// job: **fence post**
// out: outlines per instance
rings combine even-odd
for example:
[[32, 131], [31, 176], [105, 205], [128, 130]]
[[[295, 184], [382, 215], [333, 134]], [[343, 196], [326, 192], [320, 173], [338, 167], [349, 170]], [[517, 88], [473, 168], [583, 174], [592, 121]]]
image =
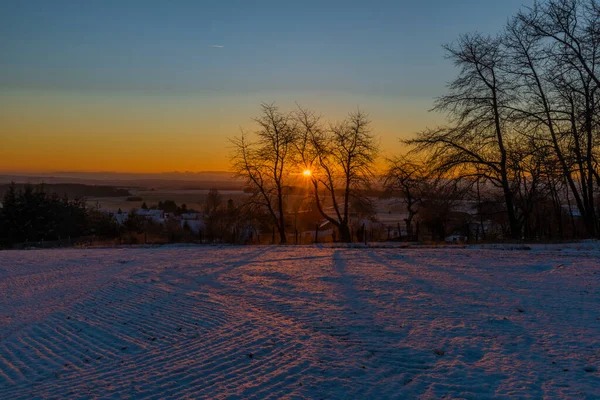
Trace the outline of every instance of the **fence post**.
[[315, 238], [314, 242], [315, 244], [318, 243], [318, 238], [319, 226], [317, 222], [315, 232]]

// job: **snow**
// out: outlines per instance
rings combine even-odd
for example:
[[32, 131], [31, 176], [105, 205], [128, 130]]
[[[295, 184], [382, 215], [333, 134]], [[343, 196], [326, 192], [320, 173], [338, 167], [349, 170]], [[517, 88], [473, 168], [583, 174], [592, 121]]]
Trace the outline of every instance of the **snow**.
[[567, 247], [539, 246], [528, 251], [487, 248], [338, 248], [321, 246], [243, 247], [180, 246], [18, 251], [0, 252], [0, 398], [211, 398], [470, 398], [598, 398], [600, 394], [600, 251], [595, 243]]

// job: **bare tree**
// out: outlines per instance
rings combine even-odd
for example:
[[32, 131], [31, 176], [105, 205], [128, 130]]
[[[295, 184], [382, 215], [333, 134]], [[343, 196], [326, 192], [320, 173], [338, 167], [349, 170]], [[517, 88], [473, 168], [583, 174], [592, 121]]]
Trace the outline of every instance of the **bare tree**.
[[[467, 231], [462, 234], [468, 236], [469, 223], [471, 218], [467, 217], [466, 213], [456, 213], [457, 206], [464, 201], [466, 192], [468, 191], [469, 185], [463, 185], [462, 182], [456, 179], [450, 179], [446, 176], [441, 175], [437, 175], [429, 178], [426, 183], [424, 190], [420, 208], [419, 221], [423, 223], [430, 231], [432, 239], [444, 240], [447, 234], [452, 233], [449, 226], [453, 225], [454, 230], [459, 227]], [[459, 218], [457, 214], [462, 214]]]
[[[522, 9], [508, 24], [500, 36], [492, 37], [475, 34], [461, 36], [455, 46], [446, 46], [449, 56], [460, 70], [458, 77], [450, 85], [448, 94], [438, 99], [434, 109], [448, 113], [450, 123], [440, 128], [427, 130], [407, 142], [428, 155], [437, 172], [451, 173], [455, 178], [473, 178], [474, 182], [488, 181], [502, 189], [511, 236], [518, 239], [523, 231], [527, 237], [538, 237], [542, 229], [540, 209], [553, 208], [562, 235], [562, 202], [575, 203], [588, 236], [600, 236], [600, 219], [597, 211], [600, 186], [599, 156], [600, 116], [600, 9], [598, 0], [548, 0], [535, 3], [533, 7]], [[575, 218], [571, 215], [573, 231], [576, 232]], [[544, 199], [552, 196], [551, 207]]]
[[297, 131], [294, 119], [288, 114], [280, 112], [278, 108], [272, 104], [261, 104], [261, 116], [253, 120], [258, 124], [259, 128], [253, 135], [253, 140], [244, 132], [238, 137], [231, 140], [234, 146], [232, 161], [233, 169], [237, 176], [244, 178], [252, 194], [251, 204], [265, 208], [278, 232], [280, 245], [286, 243], [285, 197], [288, 190], [289, 167], [293, 164], [294, 143], [297, 139]]
[[499, 38], [483, 36], [479, 34], [462, 35], [456, 44], [445, 47], [449, 57], [460, 70], [459, 75], [449, 86], [449, 93], [437, 100], [434, 110], [448, 113], [450, 125], [425, 131], [406, 143], [415, 146], [416, 151], [427, 153], [435, 170], [441, 173], [453, 173], [465, 177], [483, 177], [502, 189], [510, 226], [510, 235], [514, 238], [519, 238], [521, 230], [515, 206], [508, 168], [508, 151], [507, 147], [509, 132], [506, 125], [510, 115], [504, 105], [509, 102], [512, 84], [503, 72], [504, 49]]
[[221, 195], [217, 189], [210, 189], [206, 197], [203, 212], [204, 221], [206, 229], [206, 236], [209, 241], [212, 241], [217, 239], [222, 239], [223, 233], [223, 219], [222, 200]]
[[378, 147], [375, 137], [372, 133], [368, 116], [360, 110], [350, 113], [344, 121], [324, 128], [319, 117], [307, 110], [300, 108], [296, 114], [298, 122], [302, 128], [297, 144], [300, 156], [300, 162], [313, 172], [310, 177], [313, 188], [313, 193], [317, 207], [322, 216], [338, 229], [341, 241], [348, 242], [352, 241], [350, 226], [350, 211], [352, 200], [363, 196], [362, 191], [368, 187], [373, 175], [373, 167], [378, 151]]
[[383, 176], [383, 184], [386, 190], [391, 193], [398, 193], [401, 195], [406, 207], [407, 216], [405, 219], [406, 229], [409, 236], [413, 235], [412, 223], [413, 219], [419, 211], [419, 207], [423, 199], [423, 194], [426, 189], [428, 177], [427, 168], [424, 163], [406, 156], [401, 156], [388, 160], [388, 167]]
[[523, 236], [527, 238], [533, 238], [540, 233], [540, 228], [533, 225], [538, 221], [534, 219], [536, 208], [540, 208], [548, 195], [543, 184], [543, 176], [544, 164], [546, 153], [537, 147], [535, 139], [524, 140], [525, 138], [518, 137], [510, 147], [510, 151], [508, 156], [510, 179], [513, 192], [515, 195], [515, 204], [519, 211], [519, 222], [523, 229]]
[[600, 51], [600, 35], [598, 31], [600, 16], [597, 2], [593, 0], [552, 0], [544, 3], [537, 3], [531, 8], [521, 12], [509, 24], [506, 31], [506, 41], [510, 56], [510, 71], [520, 83], [519, 104], [515, 106], [522, 119], [537, 128], [540, 137], [550, 143], [577, 207], [584, 220], [588, 235], [594, 236], [600, 233], [600, 221], [596, 214], [594, 196], [597, 190], [598, 174], [594, 156], [598, 134], [598, 111], [600, 83], [599, 65]]
[[553, 54], [562, 58], [562, 61], [574, 65], [576, 64], [600, 87], [600, 72], [597, 67], [597, 60], [600, 35], [600, 4], [595, 0], [549, 0], [545, 2], [536, 2], [534, 6], [518, 14], [517, 18], [530, 28], [536, 37], [546, 39], [548, 44], [552, 47]]

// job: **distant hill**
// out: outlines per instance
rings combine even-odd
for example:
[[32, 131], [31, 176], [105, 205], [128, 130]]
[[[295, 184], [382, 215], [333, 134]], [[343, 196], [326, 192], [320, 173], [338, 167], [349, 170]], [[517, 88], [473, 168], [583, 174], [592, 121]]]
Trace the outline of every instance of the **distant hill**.
[[[126, 189], [113, 186], [103, 185], [91, 185], [67, 183], [55, 184], [44, 184], [45, 191], [49, 193], [55, 193], [61, 196], [66, 194], [69, 198], [108, 197], [126, 197], [132, 194]], [[10, 184], [0, 184], [0, 196], [4, 196], [4, 195]], [[16, 184], [17, 189], [21, 189], [27, 184], [21, 183]]]
[[188, 171], [182, 172], [177, 171], [154, 173], [127, 173], [106, 171], [92, 172], [80, 172], [61, 171], [50, 174], [55, 177], [65, 177], [89, 179], [94, 179], [107, 180], [114, 179], [123, 180], [154, 179], [181, 180], [190, 181], [199, 180], [203, 181], [212, 180], [220, 180], [230, 178], [233, 173], [224, 171], [212, 171], [192, 172]]
[[0, 175], [0, 184], [9, 182], [40, 184], [38, 183], [55, 184], [63, 184], [72, 183], [88, 185], [106, 185], [118, 187], [136, 188], [177, 189], [207, 189], [214, 188], [222, 190], [241, 190], [244, 185], [243, 180], [234, 178], [232, 172], [218, 171], [211, 171], [207, 172], [176, 172], [154, 173], [128, 173], [106, 172], [58, 172], [48, 173], [10, 174]]

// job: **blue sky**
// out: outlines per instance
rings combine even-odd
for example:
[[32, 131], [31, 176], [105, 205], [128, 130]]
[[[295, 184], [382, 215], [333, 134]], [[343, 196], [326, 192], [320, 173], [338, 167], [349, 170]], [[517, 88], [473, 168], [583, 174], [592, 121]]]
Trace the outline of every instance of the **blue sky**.
[[[24, 1], [3, 1], [0, 8], [0, 105], [51, 125], [58, 123], [47, 110], [60, 105], [94, 110], [100, 103], [104, 120], [115, 120], [114, 127], [118, 132], [119, 112], [125, 109], [133, 115], [137, 113], [152, 115], [158, 110], [169, 119], [183, 119], [183, 125], [199, 122], [188, 120], [194, 108], [205, 114], [208, 128], [197, 126], [200, 136], [218, 135], [222, 140], [211, 139], [214, 146], [221, 146], [230, 132], [256, 112], [260, 101], [274, 101], [286, 108], [298, 101], [338, 117], [345, 110], [359, 105], [381, 119], [384, 141], [391, 143], [417, 126], [428, 124], [427, 110], [456, 71], [444, 57], [441, 45], [452, 41], [461, 33], [476, 31], [495, 33], [523, 4], [530, 5], [529, 0], [491, 0], [451, 2], [438, 0], [406, 1], [165, 1]], [[388, 127], [393, 125], [404, 127], [393, 133]], [[418, 123], [404, 121], [416, 115]], [[108, 126], [105, 134], [109, 139], [113, 136]], [[10, 117], [0, 114], [0, 123]], [[117, 104], [117, 110], [110, 110], [110, 104]]]

